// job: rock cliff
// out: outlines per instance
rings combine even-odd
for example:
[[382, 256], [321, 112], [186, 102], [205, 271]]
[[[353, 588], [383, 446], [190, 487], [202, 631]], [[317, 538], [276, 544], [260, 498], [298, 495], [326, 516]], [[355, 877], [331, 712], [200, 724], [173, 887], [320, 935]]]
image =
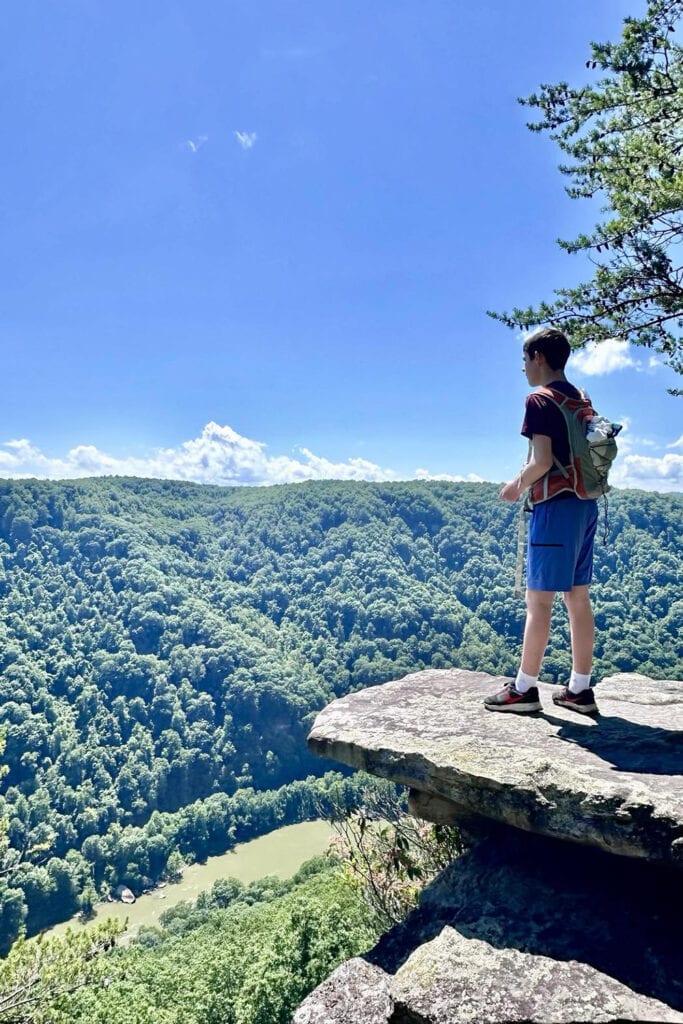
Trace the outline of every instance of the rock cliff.
[[297, 1024], [456, 1024], [467, 1021], [683, 1020], [683, 714], [683, 684], [620, 674], [602, 682], [596, 692], [602, 715], [593, 720], [553, 706], [550, 686], [540, 686], [544, 711], [531, 717], [486, 712], [481, 698], [504, 682], [479, 672], [426, 671], [339, 699], [319, 714], [308, 740], [311, 751], [409, 786], [412, 812], [429, 820], [460, 822], [474, 842], [423, 894], [418, 909], [364, 957], [343, 965], [301, 1005], [294, 1019]]

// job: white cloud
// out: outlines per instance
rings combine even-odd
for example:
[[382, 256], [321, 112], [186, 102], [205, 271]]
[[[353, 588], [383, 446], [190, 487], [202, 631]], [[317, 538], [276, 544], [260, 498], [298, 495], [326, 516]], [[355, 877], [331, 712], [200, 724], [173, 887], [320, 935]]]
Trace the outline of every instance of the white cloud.
[[243, 149], [248, 150], [253, 147], [257, 139], [257, 132], [235, 131], [234, 134], [239, 144]]
[[[89, 444], [76, 445], [63, 456], [49, 456], [27, 439], [12, 439], [0, 445], [0, 478], [24, 478], [29, 477], [61, 479], [111, 475], [183, 480], [206, 484], [229, 485], [267, 485], [326, 479], [388, 481], [403, 479], [462, 482], [482, 482], [484, 478], [475, 474], [432, 473], [420, 466], [411, 474], [400, 473], [361, 457], [351, 457], [342, 462], [330, 460], [303, 446], [296, 449], [292, 455], [269, 455], [265, 443], [241, 436], [230, 427], [211, 422], [206, 425], [199, 436], [171, 448], [156, 449], [148, 457], [114, 456]], [[683, 454], [668, 452], [661, 457], [641, 454], [637, 449], [653, 446], [651, 441], [633, 436], [629, 431], [628, 418], [624, 417], [625, 428], [619, 438], [619, 455], [609, 479], [615, 486], [640, 488], [658, 491], [683, 491]], [[683, 448], [682, 437], [667, 448]]]
[[582, 349], [573, 353], [571, 367], [588, 376], [598, 376], [607, 374], [630, 367], [640, 369], [640, 365], [631, 356], [628, 342], [618, 338], [611, 338], [598, 342], [590, 342]]
[[614, 470], [610, 475], [610, 482], [619, 487], [631, 487], [664, 492], [683, 492], [683, 455], [668, 453], [661, 457], [632, 454], [627, 454], [616, 462]]
[[188, 139], [185, 143], [186, 147], [193, 153], [195, 153], [205, 145], [208, 140], [208, 136], [204, 135], [200, 135], [195, 139]]
[[[50, 457], [26, 439], [12, 440], [0, 445], [0, 477], [68, 479], [83, 477], [119, 475], [184, 480], [207, 484], [230, 485], [258, 485], [288, 483], [314, 479], [386, 481], [405, 479], [404, 475], [360, 457], [352, 457], [339, 463], [316, 454], [306, 447], [297, 448], [294, 456], [267, 454], [265, 443], [241, 436], [230, 427], [211, 422], [205, 426], [199, 437], [183, 442], [178, 447], [157, 449], [147, 457], [115, 457], [91, 445], [77, 445], [64, 456]], [[446, 480], [481, 480], [473, 475], [466, 477], [431, 473], [419, 468], [412, 477], [419, 479]]]
[[631, 422], [628, 416], [618, 417], [615, 419], [622, 424], [622, 430], [617, 437], [618, 455], [609, 476], [610, 485], [621, 488], [636, 488], [661, 492], [674, 492], [683, 491], [683, 456], [668, 454], [661, 456], [643, 454], [642, 449], [683, 447], [683, 435], [678, 442], [665, 446], [649, 438], [636, 435], [631, 432]]
[[634, 434], [631, 431], [631, 419], [627, 416], [617, 416], [615, 421], [622, 425], [622, 429], [617, 438], [620, 460], [623, 455], [631, 453], [639, 449], [645, 448], [654, 449], [664, 447], [661, 443], [656, 441], [651, 438]]

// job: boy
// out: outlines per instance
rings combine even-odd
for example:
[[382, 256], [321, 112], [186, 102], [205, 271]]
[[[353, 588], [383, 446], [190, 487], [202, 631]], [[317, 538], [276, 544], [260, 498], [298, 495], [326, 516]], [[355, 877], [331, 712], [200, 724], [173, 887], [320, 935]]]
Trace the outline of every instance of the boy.
[[[595, 714], [598, 710], [590, 683], [594, 634], [594, 620], [588, 591], [592, 575], [593, 546], [598, 514], [596, 501], [580, 499], [570, 490], [562, 490], [549, 499], [533, 506], [527, 553], [526, 619], [521, 664], [516, 679], [484, 702], [488, 710], [527, 713], [541, 710], [537, 681], [549, 636], [554, 593], [561, 591], [569, 615], [573, 666], [569, 684], [553, 694], [553, 703], [586, 714]], [[514, 503], [533, 484], [555, 469], [554, 457], [563, 467], [570, 463], [567, 426], [561, 411], [544, 394], [532, 393], [526, 399], [525, 416], [521, 433], [531, 441], [531, 456], [518, 477], [503, 486], [498, 497]], [[567, 337], [557, 328], [543, 328], [531, 335], [523, 345], [524, 371], [531, 387], [547, 387], [573, 398], [581, 398], [580, 392], [565, 378], [564, 369], [571, 350]]]

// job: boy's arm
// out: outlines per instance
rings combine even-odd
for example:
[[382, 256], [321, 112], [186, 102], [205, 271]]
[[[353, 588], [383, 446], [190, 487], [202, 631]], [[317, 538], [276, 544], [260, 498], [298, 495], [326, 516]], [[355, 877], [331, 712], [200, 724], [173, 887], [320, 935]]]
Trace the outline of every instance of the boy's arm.
[[516, 479], [505, 484], [499, 493], [499, 497], [503, 500], [511, 502], [517, 501], [524, 491], [544, 475], [553, 466], [552, 445], [550, 436], [539, 434], [533, 434], [531, 440], [531, 457]]

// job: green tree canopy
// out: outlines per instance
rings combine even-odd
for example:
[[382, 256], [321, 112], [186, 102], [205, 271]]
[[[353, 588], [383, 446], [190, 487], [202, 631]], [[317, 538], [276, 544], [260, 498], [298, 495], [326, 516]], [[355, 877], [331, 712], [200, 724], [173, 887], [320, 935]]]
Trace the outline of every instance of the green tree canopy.
[[[281, 825], [313, 816], [311, 798], [327, 766], [307, 752], [305, 739], [316, 711], [335, 696], [423, 669], [455, 666], [508, 675], [516, 670], [525, 609], [513, 596], [517, 532], [517, 511], [498, 500], [496, 485], [421, 481], [379, 484], [327, 481], [263, 488], [217, 488], [175, 482], [101, 479], [70, 482], [0, 481], [0, 728], [5, 730], [7, 774], [0, 779], [0, 821], [6, 820], [4, 856], [14, 870], [0, 878], [0, 956], [25, 927], [28, 936], [79, 911], [91, 885], [101, 898], [122, 883], [137, 893], [163, 876], [174, 849], [186, 861], [201, 859]], [[609, 542], [596, 550], [594, 595], [597, 626], [595, 677], [620, 670], [682, 679], [683, 649], [680, 642], [683, 509], [682, 496], [621, 492], [610, 497]], [[560, 682], [571, 668], [567, 615], [560, 608], [543, 678]], [[14, 537], [16, 517], [30, 519], [30, 539]]]

